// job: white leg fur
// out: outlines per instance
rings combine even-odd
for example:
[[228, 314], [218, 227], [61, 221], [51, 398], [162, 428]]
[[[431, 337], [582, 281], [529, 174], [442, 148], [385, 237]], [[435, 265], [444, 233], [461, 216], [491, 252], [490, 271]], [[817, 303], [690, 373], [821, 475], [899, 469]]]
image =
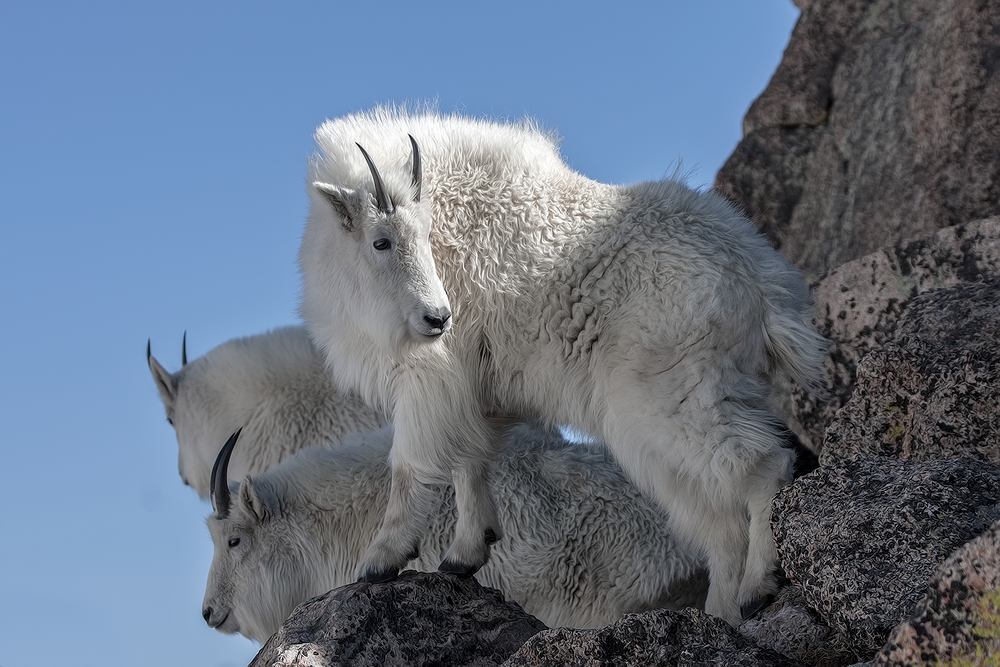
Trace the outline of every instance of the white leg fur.
[[431, 486], [417, 482], [410, 465], [393, 460], [391, 468], [391, 481], [389, 501], [379, 532], [363, 554], [355, 572], [355, 577], [360, 581], [381, 582], [394, 578], [413, 556], [429, 526], [432, 513], [436, 508], [437, 497]]
[[[609, 378], [615, 389], [607, 393], [604, 439], [627, 474], [669, 511], [678, 536], [698, 546], [707, 556], [712, 577], [705, 610], [735, 625], [742, 621], [741, 606], [774, 592], [773, 573], [776, 556], [769, 524], [771, 498], [790, 478], [792, 452], [780, 446], [776, 432], [762, 426], [768, 419], [753, 391], [719, 400], [711, 383], [712, 374], [679, 367], [653, 376], [630, 372], [617, 374], [624, 382]], [[672, 382], [689, 382], [693, 376], [701, 380], [686, 393], [662, 390]], [[756, 384], [748, 382], [743, 385], [752, 390]], [[664, 401], [670, 395], [684, 398]]]
[[489, 493], [487, 462], [479, 460], [468, 460], [467, 464], [453, 473], [453, 480], [456, 496], [456, 504], [459, 514], [454, 538], [441, 564], [440, 570], [463, 575], [472, 575], [488, 561], [491, 544], [502, 537], [500, 525], [493, 500]]

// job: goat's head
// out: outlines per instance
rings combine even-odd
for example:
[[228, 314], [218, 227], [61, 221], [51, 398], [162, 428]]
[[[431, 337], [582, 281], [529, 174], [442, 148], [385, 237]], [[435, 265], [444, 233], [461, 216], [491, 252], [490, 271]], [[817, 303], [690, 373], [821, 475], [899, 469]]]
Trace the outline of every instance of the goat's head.
[[313, 206], [300, 254], [303, 277], [303, 313], [311, 324], [331, 319], [352, 321], [374, 340], [391, 347], [408, 342], [432, 342], [450, 329], [452, 315], [448, 298], [436, 271], [430, 243], [431, 223], [428, 205], [421, 201], [421, 171], [419, 147], [411, 135], [411, 168], [404, 178], [394, 173], [384, 178], [365, 149], [357, 145], [373, 179], [373, 194], [365, 188], [351, 188], [317, 181], [312, 184]]
[[195, 489], [202, 498], [210, 496], [209, 471], [220, 441], [238, 425], [247, 423], [250, 410], [243, 404], [252, 405], [241, 393], [232, 388], [231, 378], [227, 374], [228, 368], [209, 362], [203, 356], [188, 364], [185, 333], [182, 341], [181, 368], [173, 373], [168, 372], [151, 353], [151, 345], [147, 341], [147, 363], [163, 403], [168, 421], [174, 428], [178, 443], [178, 469], [183, 482]]
[[298, 603], [309, 597], [302, 554], [304, 550], [298, 547], [301, 536], [294, 519], [288, 517], [266, 477], [252, 478], [248, 475], [238, 486], [228, 481], [228, 462], [239, 435], [238, 431], [233, 434], [219, 453], [212, 471], [211, 495], [214, 512], [207, 520], [215, 550], [206, 585], [202, 614], [208, 625], [226, 634], [238, 633], [263, 643], [277, 630]]

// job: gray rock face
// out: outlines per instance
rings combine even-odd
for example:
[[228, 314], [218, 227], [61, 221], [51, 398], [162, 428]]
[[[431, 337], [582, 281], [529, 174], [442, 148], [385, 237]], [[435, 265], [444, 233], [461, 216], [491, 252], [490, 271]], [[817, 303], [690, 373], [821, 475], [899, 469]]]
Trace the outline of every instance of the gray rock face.
[[961, 285], [924, 294], [914, 298], [896, 328], [894, 339], [866, 356], [857, 368], [857, 385], [849, 402], [830, 424], [820, 460], [825, 464], [866, 452], [920, 461], [957, 455], [1000, 462], [1000, 275], [980, 283]]
[[680, 611], [661, 610], [626, 616], [612, 625], [596, 630], [576, 630], [563, 628], [544, 631], [531, 638], [505, 663], [503, 667], [664, 667], [726, 665], [745, 667], [791, 667], [801, 664], [752, 643], [723, 621], [693, 608]]
[[482, 587], [473, 579], [437, 573], [421, 573], [407, 571], [394, 581], [383, 584], [356, 583], [335, 590], [300, 605], [276, 634], [269, 640], [251, 663], [251, 667], [409, 666], [424, 665], [485, 667], [500, 664], [531, 636], [546, 628], [540, 621], [524, 612], [516, 603], [505, 601], [498, 591]]
[[799, 438], [813, 451], [818, 451], [823, 443], [825, 431], [836, 413], [850, 398], [854, 389], [857, 367], [862, 357], [893, 339], [899, 319], [915, 296], [932, 290], [983, 280], [1000, 274], [1000, 216], [950, 228], [900, 246], [881, 250], [837, 268], [814, 287], [818, 331], [832, 342], [825, 370], [828, 395], [822, 398], [806, 395], [794, 388], [785, 414]]
[[769, 648], [787, 657], [815, 667], [840, 667], [854, 662], [854, 654], [818, 616], [807, 607], [800, 589], [788, 585], [779, 594], [774, 604], [739, 626], [739, 632], [760, 646]]
[[917, 463], [882, 457], [864, 456], [813, 471], [782, 490], [774, 501], [772, 525], [781, 565], [790, 580], [801, 589], [807, 606], [818, 613], [823, 622], [839, 634], [838, 642], [860, 659], [869, 659], [886, 641], [892, 628], [912, 613], [937, 566], [958, 547], [981, 533], [1000, 517], [1000, 464], [954, 459]]
[[996, 57], [1000, 46], [1000, 4], [975, 0], [840, 0], [802, 3], [802, 12], [782, 61], [767, 88], [751, 106], [744, 120], [744, 139], [715, 179], [718, 190], [746, 208], [783, 254], [814, 280], [836, 266], [878, 250], [932, 233], [939, 229], [1000, 214], [1000, 57]]
[[920, 664], [939, 664], [952, 660], [966, 660], [966, 664], [985, 664], [972, 659], [1000, 655], [1000, 523], [995, 523], [987, 532], [960, 548], [943, 563], [932, 579], [928, 592], [918, 605], [916, 613], [895, 629], [889, 641], [876, 657], [873, 664], [898, 667]]

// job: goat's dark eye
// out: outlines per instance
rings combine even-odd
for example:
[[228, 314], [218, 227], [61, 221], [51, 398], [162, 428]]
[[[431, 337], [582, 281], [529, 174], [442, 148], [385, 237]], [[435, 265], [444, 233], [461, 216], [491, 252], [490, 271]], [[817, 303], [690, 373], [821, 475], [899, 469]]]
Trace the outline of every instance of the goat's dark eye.
[[234, 548], [239, 545], [240, 541], [240, 537], [231, 537], [228, 541], [228, 547], [230, 548]]
[[387, 250], [391, 247], [391, 243], [389, 239], [383, 238], [379, 238], [373, 242], [373, 246], [376, 250], [383, 251]]

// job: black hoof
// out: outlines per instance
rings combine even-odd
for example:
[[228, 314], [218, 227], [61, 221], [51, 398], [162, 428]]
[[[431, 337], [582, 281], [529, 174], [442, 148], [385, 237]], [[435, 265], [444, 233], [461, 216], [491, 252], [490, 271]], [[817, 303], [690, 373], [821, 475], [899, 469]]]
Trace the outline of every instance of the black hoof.
[[741, 615], [744, 620], [751, 618], [774, 601], [774, 595], [768, 595], [757, 598], [755, 598], [741, 605]]
[[452, 574], [462, 577], [470, 577], [476, 573], [480, 568], [480, 566], [470, 565], [458, 563], [449, 559], [445, 559], [439, 566], [438, 570], [445, 573]]
[[384, 583], [395, 579], [399, 572], [398, 568], [390, 567], [374, 569], [369, 566], [358, 580], [359, 582], [374, 583]]
[[496, 532], [491, 528], [487, 528], [484, 534], [485, 541], [487, 545], [491, 545], [497, 542], [499, 538], [498, 537]]

